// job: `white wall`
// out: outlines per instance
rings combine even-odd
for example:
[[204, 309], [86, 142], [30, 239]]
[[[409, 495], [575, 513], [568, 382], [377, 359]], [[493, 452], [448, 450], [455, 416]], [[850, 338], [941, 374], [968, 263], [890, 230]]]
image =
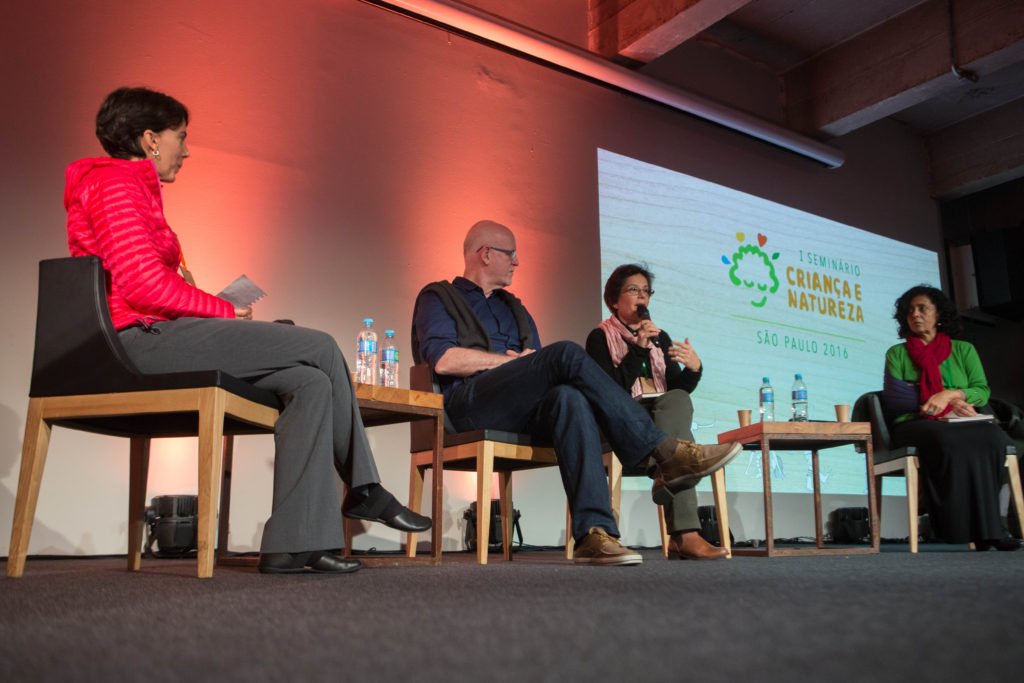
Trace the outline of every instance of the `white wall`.
[[[106, 92], [122, 84], [144, 84], [172, 93], [192, 109], [191, 154], [177, 182], [164, 188], [167, 211], [199, 283], [215, 291], [243, 271], [271, 294], [256, 307], [260, 319], [287, 318], [334, 333], [347, 353], [365, 314], [398, 331], [403, 359], [409, 361], [408, 330], [414, 296], [424, 282], [460, 273], [460, 241], [469, 224], [485, 216], [507, 223], [517, 231], [522, 265], [512, 289], [530, 305], [546, 341], [582, 339], [601, 317], [595, 149], [606, 148], [925, 247], [938, 249], [938, 224], [919, 143], [895, 124], [883, 123], [839, 141], [850, 160], [833, 171], [672, 111], [565, 75], [353, 0], [181, 2], [37, 0], [33, 3], [6, 3], [0, 13], [5, 57], [0, 63], [4, 163], [0, 169], [4, 341], [0, 359], [0, 554], [6, 553], [25, 415], [35, 316], [36, 263], [65, 253], [62, 170], [71, 159], [102, 153], [92, 134], [94, 112]], [[126, 541], [127, 443], [57, 429], [53, 437], [29, 553], [100, 554], [123, 552]], [[245, 437], [237, 446], [232, 521], [233, 548], [255, 549], [271, 499], [272, 439]], [[556, 472], [540, 471], [517, 477], [516, 488], [528, 544], [563, 542], [564, 499]], [[155, 447], [148, 495], [195, 491], [194, 442], [182, 440]], [[402, 495], [408, 487], [407, 429], [399, 425], [370, 431], [385, 485]], [[445, 547], [459, 547], [463, 511], [475, 488], [469, 475], [447, 475]], [[640, 512], [644, 493], [626, 493], [623, 523], [627, 542], [650, 542], [657, 530], [653, 514]], [[755, 528], [758, 498], [734, 500], [737, 529]], [[397, 547], [398, 535], [374, 526], [358, 546]], [[777, 514], [779, 535], [800, 533], [805, 513]]]

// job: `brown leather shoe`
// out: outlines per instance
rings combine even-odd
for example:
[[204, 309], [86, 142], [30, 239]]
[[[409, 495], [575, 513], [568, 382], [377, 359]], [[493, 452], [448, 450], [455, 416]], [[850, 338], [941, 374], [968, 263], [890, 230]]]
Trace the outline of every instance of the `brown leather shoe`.
[[[695, 480], [712, 473], [725, 466], [742, 451], [741, 445], [735, 442], [717, 445], [700, 445], [690, 441], [676, 440], [673, 451], [667, 460], [658, 465], [659, 472], [664, 480], [667, 493], [675, 493], [693, 484]], [[656, 502], [663, 503], [656, 498]]]
[[589, 530], [588, 535], [575, 544], [574, 563], [579, 564], [608, 565], [637, 565], [642, 563], [642, 555], [622, 545], [618, 538], [610, 536], [605, 529], [594, 527]]
[[690, 560], [712, 560], [726, 558], [728, 553], [725, 548], [718, 547], [709, 543], [696, 531], [688, 531], [672, 535], [669, 542], [669, 559]]

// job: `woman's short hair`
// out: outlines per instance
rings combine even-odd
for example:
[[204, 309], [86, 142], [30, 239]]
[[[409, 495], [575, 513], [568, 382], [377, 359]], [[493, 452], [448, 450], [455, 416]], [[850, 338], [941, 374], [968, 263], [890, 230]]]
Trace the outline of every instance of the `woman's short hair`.
[[142, 87], [121, 87], [110, 93], [101, 105], [96, 118], [96, 135], [104, 149], [111, 157], [122, 159], [138, 158], [147, 156], [138, 141], [147, 129], [158, 133], [164, 130], [188, 123], [188, 110], [181, 102], [165, 94]]
[[628, 278], [638, 274], [644, 276], [648, 283], [648, 287], [653, 287], [654, 275], [643, 265], [634, 263], [621, 265], [613, 271], [606, 282], [604, 290], [604, 300], [610, 311], [615, 312], [613, 305], [617, 303], [624, 283]]
[[931, 286], [921, 284], [908, 290], [895, 301], [895, 311], [893, 316], [898, 325], [898, 337], [905, 339], [912, 335], [907, 321], [910, 313], [911, 303], [914, 298], [922, 295], [927, 296], [936, 308], [937, 314], [937, 324], [939, 331], [943, 332], [952, 338], [958, 338], [962, 333], [962, 323], [955, 304], [940, 290]]

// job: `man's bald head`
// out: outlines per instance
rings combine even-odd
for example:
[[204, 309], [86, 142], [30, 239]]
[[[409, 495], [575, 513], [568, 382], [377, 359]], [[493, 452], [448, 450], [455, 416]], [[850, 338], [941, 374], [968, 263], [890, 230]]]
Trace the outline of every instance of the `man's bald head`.
[[483, 247], [489, 246], [510, 244], [514, 245], [515, 241], [514, 235], [508, 227], [491, 220], [481, 220], [474, 224], [467, 233], [464, 242], [464, 255], [468, 256], [478, 251]]
[[508, 227], [491, 220], [480, 220], [469, 229], [464, 241], [465, 278], [475, 283], [482, 288], [488, 297], [494, 289], [506, 287], [511, 284], [514, 272], [518, 265], [515, 236]]

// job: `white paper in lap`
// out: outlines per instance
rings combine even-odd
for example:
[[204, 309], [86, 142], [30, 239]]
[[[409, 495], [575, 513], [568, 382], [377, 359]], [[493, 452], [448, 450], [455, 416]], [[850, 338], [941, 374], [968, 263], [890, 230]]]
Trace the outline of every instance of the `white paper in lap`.
[[[687, 336], [705, 364], [705, 374], [694, 395], [696, 439], [714, 443], [718, 433], [736, 427], [736, 409], [749, 408], [757, 414], [758, 390], [762, 376], [769, 376], [776, 391], [776, 419], [790, 417], [789, 395], [794, 373], [802, 373], [808, 388], [811, 419], [834, 420], [834, 403], [852, 403], [862, 392], [881, 389], [885, 350], [898, 341], [892, 313], [895, 299], [912, 285], [939, 282], [937, 254], [667, 169], [598, 150], [602, 279], [594, 286], [598, 297], [611, 270], [624, 263], [645, 262], [655, 275], [651, 317], [677, 341]], [[822, 491], [828, 493], [861, 494], [867, 491], [863, 459], [849, 447], [821, 452]], [[805, 492], [811, 490], [810, 453], [779, 451], [773, 459], [773, 492]], [[727, 475], [731, 491], [761, 491], [759, 454], [743, 455], [728, 467]]]

